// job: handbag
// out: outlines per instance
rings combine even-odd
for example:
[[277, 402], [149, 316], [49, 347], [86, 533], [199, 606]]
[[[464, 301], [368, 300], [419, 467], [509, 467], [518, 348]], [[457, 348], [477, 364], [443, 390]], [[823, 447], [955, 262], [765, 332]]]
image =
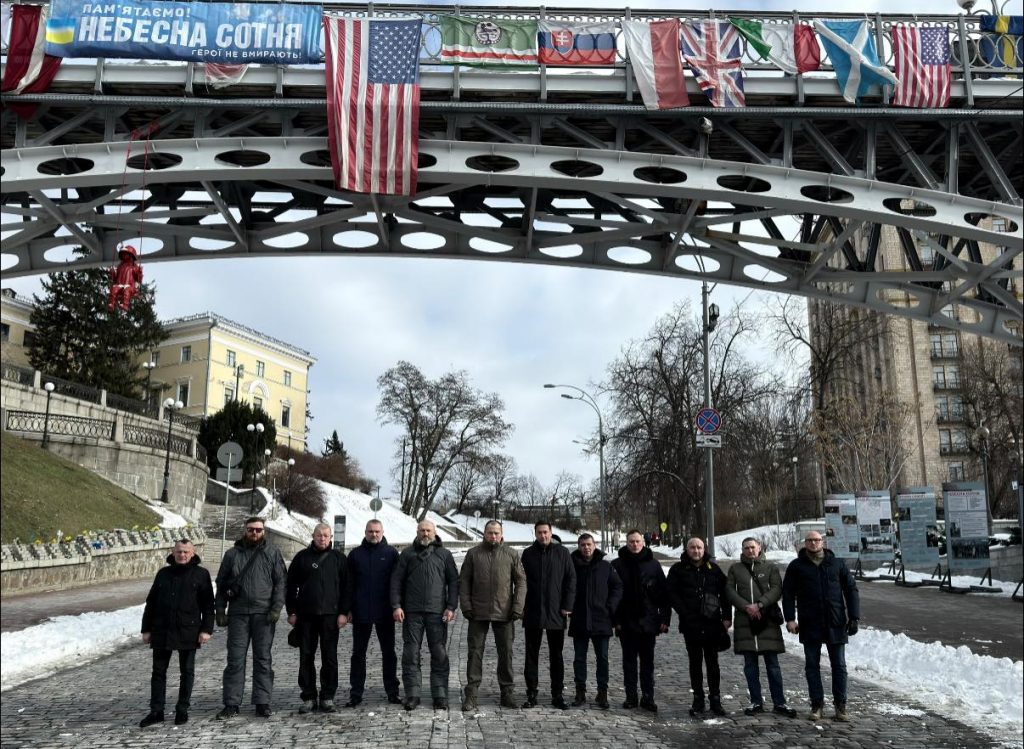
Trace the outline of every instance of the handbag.
[[701, 616], [706, 619], [716, 620], [721, 618], [720, 596], [716, 593], [704, 593], [702, 601]]
[[731, 645], [731, 639], [728, 631], [724, 627], [720, 627], [719, 641], [716, 643], [718, 652], [723, 652], [729, 649]]

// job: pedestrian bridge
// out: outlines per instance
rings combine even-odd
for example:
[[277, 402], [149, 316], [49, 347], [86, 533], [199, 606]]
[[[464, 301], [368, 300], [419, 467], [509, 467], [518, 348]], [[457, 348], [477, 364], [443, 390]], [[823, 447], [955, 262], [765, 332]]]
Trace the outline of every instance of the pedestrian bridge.
[[[845, 102], [824, 53], [821, 71], [791, 76], [744, 46], [746, 107], [712, 108], [688, 71], [690, 107], [651, 111], [642, 106], [631, 62], [619, 37], [615, 64], [604, 68], [475, 69], [441, 64], [437, 9], [373, 5], [374, 14], [423, 14], [418, 192], [408, 197], [350, 193], [334, 188], [327, 150], [324, 66], [252, 66], [233, 87], [213, 89], [201, 64], [121, 60], [65, 60], [49, 92], [2, 98], [37, 105], [27, 120], [5, 107], [2, 123], [2, 267], [5, 278], [113, 263], [121, 241], [141, 245], [144, 262], [274, 256], [410, 256], [556, 264], [707, 280], [847, 303], [1021, 344], [1022, 301], [1022, 94], [1020, 61], [991, 60], [977, 16], [869, 16], [882, 61], [893, 66], [892, 29], [898, 23], [921, 23], [948, 28], [952, 53], [951, 106], [940, 110], [892, 107], [890, 87], [873, 89], [855, 106]], [[752, 13], [762, 22], [810, 20], [793, 13]], [[552, 10], [518, 8], [516, 18], [559, 18]], [[488, 18], [509, 14], [455, 6], [444, 11]], [[573, 20], [620, 20], [626, 16], [579, 12]], [[710, 18], [707, 11], [677, 11], [684, 21]], [[667, 14], [646, 11], [631, 20], [652, 20]], [[347, 6], [336, 10], [363, 15], [368, 8]], [[899, 251], [884, 254], [886, 241]]]

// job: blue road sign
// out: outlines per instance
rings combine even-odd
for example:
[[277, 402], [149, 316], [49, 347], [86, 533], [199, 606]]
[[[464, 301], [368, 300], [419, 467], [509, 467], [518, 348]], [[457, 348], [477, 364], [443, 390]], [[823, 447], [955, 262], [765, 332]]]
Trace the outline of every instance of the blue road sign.
[[718, 431], [722, 424], [722, 418], [720, 413], [714, 408], [704, 408], [700, 410], [695, 418], [695, 426], [704, 434], [712, 434]]

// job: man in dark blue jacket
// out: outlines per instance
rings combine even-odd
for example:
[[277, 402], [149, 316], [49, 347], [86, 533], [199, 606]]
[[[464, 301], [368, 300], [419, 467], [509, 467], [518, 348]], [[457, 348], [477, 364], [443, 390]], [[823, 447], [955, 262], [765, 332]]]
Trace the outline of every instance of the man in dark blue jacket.
[[338, 661], [337, 652], [340, 629], [348, 624], [348, 613], [351, 609], [347, 562], [344, 554], [332, 547], [332, 528], [321, 522], [315, 526], [311, 545], [297, 553], [288, 569], [286, 595], [286, 604], [289, 625], [298, 628], [300, 641], [300, 664], [298, 678], [301, 702], [299, 713], [307, 713], [317, 708], [317, 696], [315, 657], [318, 645], [321, 653], [319, 708], [322, 712], [334, 712], [334, 699], [338, 685]]
[[597, 690], [595, 705], [601, 709], [609, 709], [608, 694], [609, 666], [608, 651], [609, 643], [613, 630], [613, 618], [622, 598], [622, 581], [597, 546], [592, 535], [584, 532], [578, 539], [578, 549], [571, 554], [576, 573], [576, 592], [568, 630], [574, 644], [574, 677], [576, 692], [573, 707], [580, 707], [586, 704], [587, 655], [591, 642], [595, 650]]
[[845, 659], [845, 643], [858, 631], [860, 615], [859, 596], [855, 580], [843, 560], [824, 548], [822, 534], [810, 530], [805, 537], [805, 546], [788, 568], [783, 583], [783, 611], [788, 631], [799, 635], [805, 654], [805, 670], [811, 704], [810, 720], [820, 720], [823, 715], [824, 691], [820, 670], [821, 648], [825, 644], [831, 665], [835, 720], [848, 722], [847, 703], [847, 671]]
[[146, 600], [141, 628], [143, 642], [151, 646], [153, 653], [153, 669], [151, 683], [150, 713], [139, 724], [144, 728], [163, 721], [166, 689], [166, 676], [173, 650], [179, 653], [180, 680], [175, 715], [175, 725], [187, 723], [194, 678], [196, 649], [209, 641], [214, 627], [214, 594], [209, 572], [203, 568], [190, 539], [181, 539], [175, 543], [172, 554], [167, 557], [167, 565], [158, 572]]
[[386, 540], [382, 523], [378, 520], [369, 520], [365, 527], [364, 539], [360, 546], [350, 552], [348, 556], [349, 575], [352, 592], [351, 622], [353, 626], [353, 642], [350, 666], [350, 695], [345, 707], [355, 707], [363, 701], [366, 674], [366, 653], [374, 627], [381, 652], [384, 687], [389, 703], [400, 704], [395, 647], [395, 624], [390, 603], [390, 577], [400, 554]]

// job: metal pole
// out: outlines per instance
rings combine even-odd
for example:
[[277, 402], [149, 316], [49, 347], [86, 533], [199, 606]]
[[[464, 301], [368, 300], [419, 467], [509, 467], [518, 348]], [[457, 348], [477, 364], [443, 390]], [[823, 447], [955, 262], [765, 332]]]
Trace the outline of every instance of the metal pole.
[[[713, 478], [714, 474], [713, 449], [706, 446], [705, 489], [707, 540], [707, 553], [711, 558], [715, 558], [715, 527], [714, 504], [714, 491]], [[704, 364], [704, 407], [709, 408], [713, 407], [711, 400], [711, 390], [709, 352], [709, 290], [706, 280], [702, 285], [702, 310], [703, 316], [702, 337]]]
[[244, 371], [244, 365], [236, 365], [235, 370], [236, 379], [235, 396], [235, 400], [236, 402], [240, 401], [240, 381], [242, 374]]
[[49, 438], [48, 426], [51, 404], [51, 396], [54, 389], [53, 383], [49, 382], [45, 384], [44, 388], [46, 392], [46, 401], [44, 421], [44, 428], [41, 446], [44, 450], [48, 448]]
[[161, 496], [161, 501], [165, 503], [169, 502], [168, 490], [169, 480], [169, 459], [171, 446], [173, 419], [173, 410], [171, 405], [166, 405], [168, 421], [168, 428], [165, 459], [165, 467], [163, 479], [163, 486]]
[[607, 536], [606, 513], [606, 480], [605, 471], [604, 448], [606, 438], [603, 429], [603, 422], [600, 410], [595, 407], [599, 423], [599, 481], [601, 508], [601, 529], [602, 551], [607, 550], [608, 542]]
[[979, 444], [982, 461], [984, 489], [984, 493], [987, 521], [987, 532], [990, 537], [992, 534], [992, 518], [990, 498], [988, 462], [988, 429], [982, 426], [979, 430]]
[[[221, 559], [222, 561], [226, 550], [226, 532], [228, 517], [228, 511], [230, 492], [230, 480], [225, 481], [225, 499], [223, 523], [221, 553]], [[229, 478], [234, 468], [234, 466], [228, 468], [229, 474]]]

